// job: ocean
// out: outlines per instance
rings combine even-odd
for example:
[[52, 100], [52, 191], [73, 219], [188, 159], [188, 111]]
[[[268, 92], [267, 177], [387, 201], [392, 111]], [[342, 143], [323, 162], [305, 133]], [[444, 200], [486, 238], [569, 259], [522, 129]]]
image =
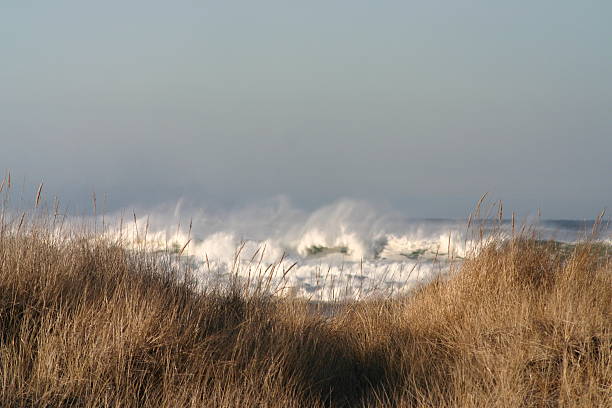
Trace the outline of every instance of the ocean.
[[458, 219], [414, 219], [397, 211], [383, 210], [364, 202], [344, 200], [310, 211], [298, 209], [286, 200], [276, 200], [266, 205], [248, 206], [232, 211], [208, 210], [179, 203], [146, 210], [126, 210], [94, 218], [96, 227], [104, 236], [125, 246], [168, 255], [194, 278], [203, 290], [232, 282], [253, 290], [264, 290], [274, 294], [299, 297], [313, 301], [339, 301], [399, 295], [448, 272], [477, 251], [494, 237], [505, 239], [515, 234], [542, 240], [553, 240], [567, 246], [592, 237], [610, 245], [610, 228], [606, 222], [600, 222], [593, 232], [594, 220], [549, 220], [533, 217], [511, 220], [491, 211], [487, 217]]

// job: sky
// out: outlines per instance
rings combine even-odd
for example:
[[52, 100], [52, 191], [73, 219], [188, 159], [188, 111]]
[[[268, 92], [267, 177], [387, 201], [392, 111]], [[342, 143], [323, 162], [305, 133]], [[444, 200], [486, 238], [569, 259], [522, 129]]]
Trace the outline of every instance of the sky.
[[92, 192], [105, 197], [107, 210], [161, 204], [183, 199], [213, 207], [239, 207], [282, 195], [299, 208], [316, 208], [347, 198], [386, 205], [414, 217], [464, 217], [483, 193], [526, 215], [540, 208], [545, 218], [594, 218], [603, 208], [612, 208], [612, 3], [608, 0], [562, 1], [367, 1], [311, 0], [306, 2], [280, 1], [67, 1], [1, 0], [0, 5], [0, 172], [10, 172], [27, 193], [44, 181], [46, 193], [78, 207], [88, 205]]

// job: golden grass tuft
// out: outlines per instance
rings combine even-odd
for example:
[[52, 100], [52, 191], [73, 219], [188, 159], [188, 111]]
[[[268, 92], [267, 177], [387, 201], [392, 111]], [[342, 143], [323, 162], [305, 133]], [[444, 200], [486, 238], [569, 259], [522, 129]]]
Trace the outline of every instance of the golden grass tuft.
[[19, 230], [3, 224], [0, 237], [0, 406], [7, 407], [398, 407], [611, 407], [612, 390], [612, 265], [606, 250], [596, 243], [585, 243], [562, 253], [553, 245], [521, 237], [503, 242], [496, 240], [444, 277], [428, 284], [406, 297], [362, 301], [338, 307], [332, 315], [317, 312], [317, 306], [300, 300], [246, 293], [234, 285], [202, 291], [164, 255], [128, 251], [114, 244], [94, 239], [58, 239], [47, 229], [20, 222]]

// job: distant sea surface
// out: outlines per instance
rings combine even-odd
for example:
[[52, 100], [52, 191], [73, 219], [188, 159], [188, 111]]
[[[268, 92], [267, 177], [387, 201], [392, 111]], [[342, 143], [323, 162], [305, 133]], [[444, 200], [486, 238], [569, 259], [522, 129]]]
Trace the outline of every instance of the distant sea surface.
[[181, 262], [186, 263], [202, 287], [209, 287], [232, 279], [241, 281], [245, 286], [256, 287], [265, 276], [266, 289], [273, 293], [289, 295], [317, 301], [342, 300], [403, 293], [458, 264], [493, 236], [506, 238], [518, 233], [541, 240], [552, 240], [569, 245], [588, 238], [595, 238], [607, 244], [612, 243], [609, 223], [604, 220], [594, 228], [595, 220], [545, 220], [534, 217], [520, 220], [472, 219], [414, 219], [397, 212], [384, 212], [363, 202], [345, 200], [310, 212], [297, 209], [284, 200], [278, 200], [267, 206], [254, 206], [232, 211], [208, 211], [196, 208], [187, 208], [181, 204], [132, 213], [127, 211], [105, 216], [106, 235], [151, 251], [167, 251], [180, 255]]

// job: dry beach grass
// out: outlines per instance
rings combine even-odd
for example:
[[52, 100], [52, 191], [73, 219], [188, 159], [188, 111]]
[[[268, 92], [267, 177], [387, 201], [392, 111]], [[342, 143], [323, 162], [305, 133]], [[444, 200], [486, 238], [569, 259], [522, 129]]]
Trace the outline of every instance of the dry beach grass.
[[596, 242], [586, 242], [565, 253], [520, 234], [508, 241], [495, 240], [444, 278], [425, 285], [408, 297], [366, 300], [344, 305], [331, 315], [313, 312], [313, 306], [301, 300], [245, 292], [237, 284], [199, 292], [194, 281], [181, 275], [168, 256], [128, 250], [105, 240], [85, 239], [85, 233], [73, 231], [70, 239], [52, 235], [51, 221], [5, 217], [0, 232], [0, 407], [409, 407], [610, 407], [612, 394], [612, 263]]

